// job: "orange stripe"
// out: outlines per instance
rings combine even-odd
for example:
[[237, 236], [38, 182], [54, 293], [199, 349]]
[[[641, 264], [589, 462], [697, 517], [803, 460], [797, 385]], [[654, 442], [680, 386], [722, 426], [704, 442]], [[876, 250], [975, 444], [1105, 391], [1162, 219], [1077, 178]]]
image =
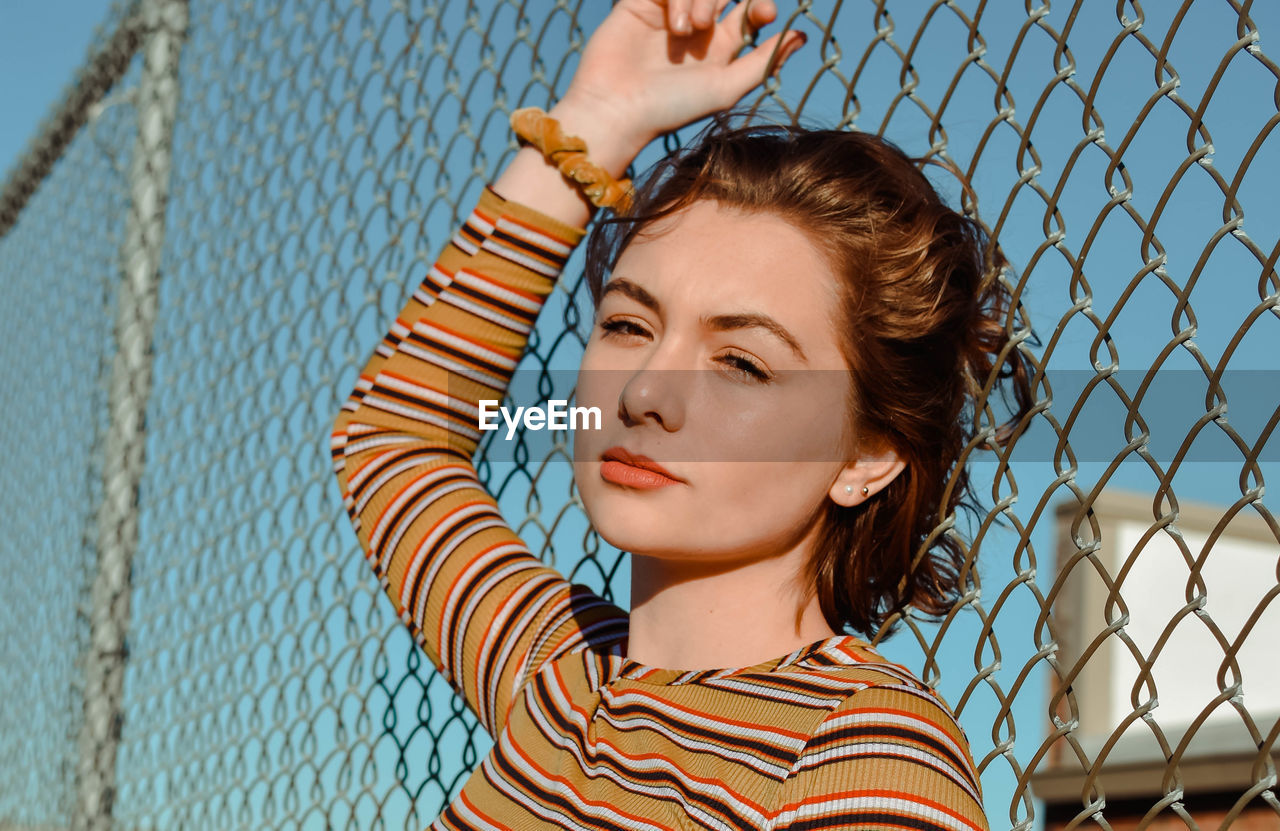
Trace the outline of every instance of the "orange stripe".
[[[493, 352], [502, 355], [507, 358], [514, 360], [520, 358], [520, 353], [495, 344], [485, 342], [477, 338], [443, 325], [435, 321], [422, 317], [418, 322], [427, 324], [432, 328], [445, 332], [452, 336], [470, 343], [485, 351]], [[413, 327], [409, 327], [412, 332]]]
[[[454, 292], [454, 296], [467, 303], [471, 303], [493, 311], [496, 314], [509, 319], [519, 321], [525, 321], [525, 313], [519, 310], [514, 310], [507, 308], [501, 308], [496, 304], [501, 301], [496, 301], [491, 302], [487, 301], [482, 297], [479, 298]], [[532, 326], [531, 322], [525, 325]]]
[[406, 482], [402, 488], [394, 493], [390, 499], [386, 502], [385, 510], [378, 514], [374, 523], [375, 526], [381, 523], [382, 518], [386, 515], [386, 511], [389, 510], [399, 497], [403, 495], [417, 483], [430, 476], [443, 468], [434, 468], [425, 471], [420, 475]]
[[559, 649], [566, 643], [580, 636], [580, 631], [575, 630], [568, 633], [554, 644], [548, 651], [548, 654], [556, 654]]
[[[487, 623], [486, 635], [482, 642], [482, 647], [489, 645], [494, 623], [507, 614], [507, 609], [515, 603], [515, 592], [512, 592], [500, 603]], [[554, 578], [535, 588], [524, 597], [531, 602], [536, 598], [549, 592], [553, 593], [560, 590]], [[536, 578], [554, 576], [563, 580], [562, 576], [550, 570], [545, 569], [545, 564], [529, 555], [529, 561], [540, 566], [544, 566], [544, 570], [540, 574], [528, 576], [525, 582], [530, 583]], [[481, 691], [479, 687], [479, 672], [477, 667], [476, 701], [481, 701]], [[498, 667], [492, 666], [487, 668], [485, 674], [491, 677], [498, 671]], [[501, 644], [495, 649], [490, 650], [495, 659], [502, 651]], [[521, 636], [516, 633], [515, 638], [518, 642]], [[502, 679], [502, 673], [498, 673], [498, 679]], [[514, 695], [516, 690], [512, 689], [510, 694]]]
[[527, 229], [541, 236], [547, 237], [568, 247], [572, 247], [572, 243], [532, 224], [519, 219], [509, 214], [503, 214], [501, 218], [515, 224]]
[[500, 239], [494, 236], [488, 238], [494, 245], [523, 257], [527, 257], [551, 268], [558, 268], [561, 264], [559, 256], [546, 251], [533, 243], [512, 234], [512, 238], [519, 240], [533, 246], [533, 250], [514, 243], [505, 239]]
[[723, 713], [704, 712], [681, 706], [676, 704], [672, 701], [655, 696], [639, 690], [627, 690], [626, 695], [630, 697], [639, 697], [661, 702], [664, 708], [677, 711], [708, 720], [764, 732], [769, 732], [795, 739], [808, 739], [810, 734], [785, 730], [780, 727], [766, 723], [756, 723], [728, 718]]
[[[523, 651], [519, 654], [516, 666], [529, 665], [532, 659], [531, 651], [539, 640], [535, 638], [531, 638], [526, 641]], [[514, 696], [508, 704], [507, 713], [508, 718], [515, 701]], [[543, 632], [549, 626], [551, 618], [548, 615], [548, 620], [544, 621], [543, 626]], [[562, 619], [561, 623], [565, 617], [565, 610], [561, 610], [557, 615]], [[571, 602], [564, 604], [567, 610], [572, 614]], [[547, 654], [555, 654], [555, 650], [549, 650]], [[561, 624], [558, 623], [552, 630], [558, 629]], [[571, 601], [571, 596], [565, 599]]]
[[838, 709], [832, 712], [832, 717], [837, 717], [841, 715], [854, 714], [895, 715], [908, 717], [914, 720], [922, 721], [939, 728], [943, 725], [932, 720], [920, 713], [908, 710], [886, 707], [865, 707], [862, 708]]
[[643, 822], [648, 824], [657, 825], [670, 831], [679, 831], [676, 828], [659, 824], [655, 819], [647, 818], [626, 812], [617, 806], [606, 802], [590, 800], [574, 787], [573, 782], [565, 777], [554, 775], [538, 766], [521, 747], [516, 736], [511, 735], [511, 745], [514, 750], [528, 766], [539, 773], [544, 778], [560, 784], [568, 791], [574, 795], [580, 803], [592, 807], [605, 809], [606, 813], [615, 814], [638, 823]]
[[407, 383], [417, 387], [423, 387], [439, 394], [447, 398], [451, 398], [447, 393], [425, 383], [423, 379], [412, 377], [383, 369], [379, 372], [379, 376], [387, 376]]
[[[688, 771], [674, 758], [658, 752], [635, 754], [628, 753], [604, 737], [600, 737], [595, 741], [599, 745], [609, 747], [620, 757], [629, 760], [646, 760], [655, 759], [669, 763], [678, 773], [679, 778], [686, 782], [694, 782], [709, 786], [720, 786], [729, 791], [741, 802], [762, 814], [766, 813], [764, 808], [745, 795], [729, 789], [723, 779], [698, 777]], [[573, 698], [561, 672], [560, 663], [552, 663], [553, 672], [565, 697], [569, 702], [571, 710], [581, 715], [588, 725], [591, 721], [591, 715], [575, 704]], [[620, 771], [614, 768], [626, 780], [628, 771], [624, 769]], [[735, 813], [730, 815], [739, 818]]]
[[553, 674], [556, 678], [569, 703], [570, 710], [581, 715], [586, 723], [590, 723], [592, 719], [590, 714], [584, 709], [578, 706], [569, 692], [569, 687], [565, 682], [560, 667], [559, 662], [553, 662], [552, 665]]
[[[470, 557], [456, 575], [441, 598], [442, 610], [447, 599], [452, 595], [462, 576], [476, 562], [497, 549], [518, 542], [517, 538], [497, 542], [480, 550]], [[450, 509], [430, 530], [424, 537], [429, 536], [447, 520], [461, 510], [474, 506], [483, 506], [495, 511], [493, 503], [482, 499], [478, 499], [461, 504]], [[445, 618], [442, 613], [437, 629], [436, 642], [440, 648], [443, 662], [446, 646], [443, 631], [445, 627]], [[466, 621], [459, 621], [460, 634], [465, 638], [466, 630]], [[478, 667], [466, 667], [477, 671], [472, 674], [478, 678]], [[477, 686], [477, 700], [479, 700], [479, 690]], [[427, 563], [434, 559], [434, 557], [429, 557]], [[494, 528], [489, 530], [500, 530]]]
[[490, 277], [475, 271], [465, 268], [459, 268], [457, 274], [463, 274], [464, 273], [490, 285], [495, 286], [502, 290], [524, 297], [532, 302], [539, 303], [543, 303], [543, 297], [541, 296], [513, 286], [508, 285]]
[[977, 827], [966, 817], [946, 805], [928, 799], [917, 793], [901, 792], [884, 789], [864, 789], [835, 792], [805, 799], [799, 802], [784, 806], [783, 811], [791, 810], [804, 805], [810, 805], [840, 799], [864, 797], [889, 798], [926, 806], [946, 815], [970, 827]]
[[869, 662], [866, 656], [861, 650], [856, 650], [842, 644], [836, 647], [837, 651], [851, 658], [857, 663], [861, 664]]
[[465, 790], [459, 792], [459, 799], [468, 806], [469, 809], [482, 820], [496, 827], [503, 827], [501, 823], [491, 817], [479, 809], [471, 800], [467, 798]]
[[[386, 456], [394, 454], [399, 451], [404, 449], [403, 445], [398, 447], [386, 448], [369, 457], [362, 463], [350, 470], [347, 478], [348, 482], [353, 479], [358, 478], [365, 469], [377, 463]], [[363, 451], [366, 454], [370, 451]]]

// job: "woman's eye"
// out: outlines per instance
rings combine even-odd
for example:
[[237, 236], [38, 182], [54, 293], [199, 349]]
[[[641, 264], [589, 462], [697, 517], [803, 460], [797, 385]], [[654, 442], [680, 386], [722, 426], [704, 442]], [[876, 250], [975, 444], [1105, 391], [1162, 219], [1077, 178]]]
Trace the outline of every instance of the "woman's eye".
[[645, 328], [629, 320], [617, 318], [605, 321], [599, 324], [602, 331], [608, 336], [612, 335], [617, 336], [647, 336], [649, 333]]
[[731, 353], [721, 356], [718, 360], [724, 365], [728, 367], [735, 373], [760, 383], [765, 383], [772, 380], [772, 376], [760, 366], [753, 361], [741, 355]]

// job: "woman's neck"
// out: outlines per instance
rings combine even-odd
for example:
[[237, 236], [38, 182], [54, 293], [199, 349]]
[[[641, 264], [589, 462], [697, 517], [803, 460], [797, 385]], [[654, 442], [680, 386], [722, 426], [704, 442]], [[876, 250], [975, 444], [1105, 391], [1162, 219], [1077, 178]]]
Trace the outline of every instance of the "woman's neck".
[[627, 658], [647, 666], [670, 669], [693, 670], [746, 667], [779, 657], [836, 634], [825, 621], [816, 596], [803, 597], [798, 576], [806, 549], [800, 547], [783, 555], [741, 563], [708, 565], [694, 561], [632, 556], [631, 606]]

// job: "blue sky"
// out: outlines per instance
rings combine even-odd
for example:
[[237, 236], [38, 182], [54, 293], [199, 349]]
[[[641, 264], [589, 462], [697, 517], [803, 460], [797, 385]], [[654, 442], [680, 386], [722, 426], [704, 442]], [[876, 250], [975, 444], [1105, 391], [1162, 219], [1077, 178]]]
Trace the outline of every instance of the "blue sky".
[[95, 28], [106, 16], [109, 4], [102, 0], [4, 0], [0, 5], [0, 90], [0, 162], [0, 172], [10, 170], [52, 105], [71, 81], [82, 63], [93, 40]]

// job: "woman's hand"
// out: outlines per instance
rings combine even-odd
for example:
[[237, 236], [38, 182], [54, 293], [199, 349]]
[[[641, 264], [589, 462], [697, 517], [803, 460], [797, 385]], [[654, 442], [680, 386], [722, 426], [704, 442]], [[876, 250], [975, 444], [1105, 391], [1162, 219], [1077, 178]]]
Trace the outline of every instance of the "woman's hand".
[[[719, 20], [730, 0], [620, 0], [590, 38], [567, 92], [551, 111], [565, 133], [584, 139], [590, 160], [619, 178], [642, 148], [657, 136], [732, 105], [763, 81], [769, 61], [782, 36], [778, 33], [742, 54], [744, 23], [753, 31], [776, 19], [775, 0], [743, 0]], [[584, 225], [593, 209], [589, 201], [534, 149], [526, 146], [492, 185], [497, 193], [571, 225]], [[793, 31], [780, 46], [778, 66], [805, 42], [803, 34]]]
[[[593, 137], [584, 135], [594, 161], [619, 174], [640, 149], [662, 133], [731, 106], [761, 83], [781, 33], [738, 55], [744, 44], [744, 22], [754, 31], [773, 21], [778, 15], [774, 0], [744, 0], [719, 19], [730, 0], [620, 0], [589, 40], [569, 88], [554, 113], [571, 134], [575, 130], [565, 121], [594, 122]], [[788, 31], [778, 65], [805, 42], [802, 32]]]

